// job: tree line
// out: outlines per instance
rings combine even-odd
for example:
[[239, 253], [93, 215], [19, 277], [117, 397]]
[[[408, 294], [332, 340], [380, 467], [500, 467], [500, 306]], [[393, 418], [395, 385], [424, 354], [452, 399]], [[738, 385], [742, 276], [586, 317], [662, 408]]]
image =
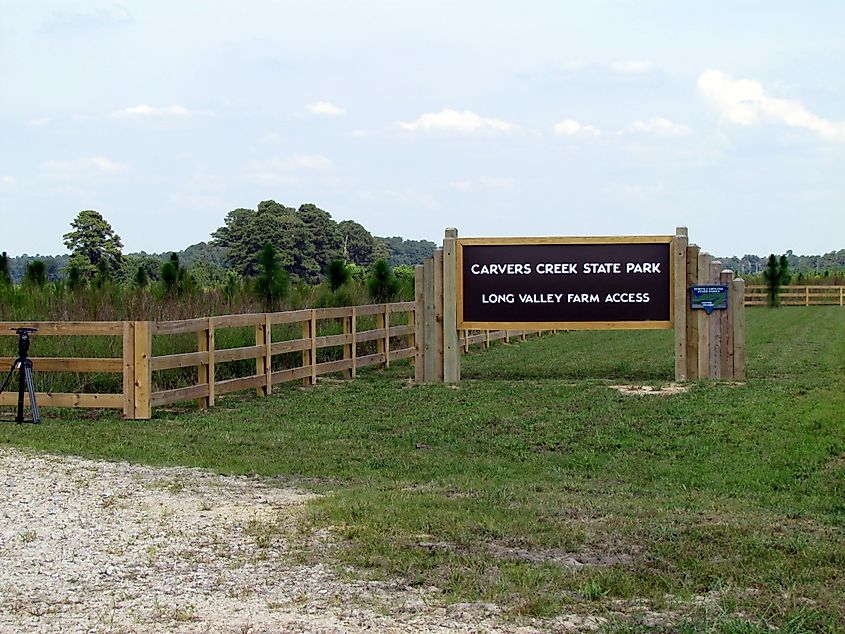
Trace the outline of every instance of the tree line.
[[[283, 266], [292, 277], [315, 283], [326, 275], [328, 262], [339, 258], [352, 265], [367, 268], [382, 258], [392, 267], [419, 264], [436, 249], [435, 243], [425, 240], [406, 240], [401, 237], [377, 237], [359, 223], [350, 220], [335, 222], [329, 213], [312, 204], [305, 204], [293, 209], [269, 199], [259, 203], [256, 209], [236, 209], [228, 213], [222, 226], [213, 233], [211, 241], [197, 243], [175, 253], [203, 287], [221, 282], [230, 269], [244, 276], [255, 276], [260, 249], [268, 242], [276, 248]], [[169, 260], [171, 252], [123, 254], [120, 239], [102, 215], [91, 209], [79, 213], [70, 226], [72, 231], [64, 236], [65, 244], [72, 253], [66, 255], [6, 256], [0, 264], [14, 283], [23, 282], [30, 264], [36, 260], [42, 262], [47, 281], [64, 280], [74, 264], [87, 280], [95, 276], [101, 250], [106, 267], [117, 282], [130, 282], [141, 265], [151, 279], [158, 280], [160, 266]]]
[[[786, 258], [786, 264], [795, 274], [807, 279], [829, 277], [845, 272], [845, 248], [820, 255], [796, 255], [791, 249], [782, 255]], [[725, 267], [734, 271], [741, 277], [760, 276], [769, 264], [769, 256], [760, 256], [747, 254], [740, 257], [734, 256], [718, 258]]]
[[391, 301], [413, 297], [414, 265], [435, 250], [434, 242], [375, 237], [356, 221], [335, 222], [329, 213], [310, 203], [293, 209], [271, 200], [259, 203], [256, 209], [237, 209], [228, 213], [222, 226], [213, 232], [211, 242], [195, 244], [183, 251], [166, 254], [123, 254], [123, 243], [108, 221], [96, 210], [80, 211], [62, 238], [70, 254], [62, 256], [10, 258], [4, 251], [0, 257], [0, 318], [47, 318], [57, 312], [59, 306], [76, 305], [75, 318], [104, 318], [100, 305], [108, 300], [115, 304], [109, 314], [116, 318], [128, 314], [153, 318], [182, 317], [186, 305], [193, 303], [197, 313], [216, 314], [257, 308], [256, 303], [264, 310]]

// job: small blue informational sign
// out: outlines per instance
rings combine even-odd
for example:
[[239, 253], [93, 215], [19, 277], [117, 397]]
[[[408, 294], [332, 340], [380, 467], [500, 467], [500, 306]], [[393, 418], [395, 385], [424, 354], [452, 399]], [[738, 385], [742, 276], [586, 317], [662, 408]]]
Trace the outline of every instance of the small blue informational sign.
[[704, 310], [708, 315], [714, 310], [723, 310], [727, 309], [728, 301], [728, 287], [724, 285], [699, 285], [690, 287], [691, 307], [694, 310]]

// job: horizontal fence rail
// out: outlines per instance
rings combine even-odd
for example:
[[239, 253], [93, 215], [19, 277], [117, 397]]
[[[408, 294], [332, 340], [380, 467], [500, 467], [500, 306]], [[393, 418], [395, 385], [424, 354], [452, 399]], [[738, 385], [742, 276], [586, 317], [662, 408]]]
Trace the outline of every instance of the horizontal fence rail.
[[[43, 357], [31, 356], [34, 368], [39, 372], [113, 373], [122, 374], [125, 365], [126, 339], [129, 322], [101, 322], [0, 322], [0, 335], [17, 339], [14, 329], [25, 327], [38, 328], [37, 337], [103, 337], [120, 338], [124, 354], [120, 357], [96, 358], [60, 357]], [[47, 392], [36, 393], [39, 406], [56, 407], [107, 408], [124, 409], [126, 383], [121, 393]], [[12, 381], [0, 396], [0, 406], [17, 404], [17, 381]], [[0, 357], [0, 369], [5, 377], [16, 357]], [[29, 401], [28, 394], [25, 394], [25, 403]]]
[[[779, 294], [780, 304], [784, 306], [801, 306], [830, 305], [845, 306], [845, 286], [819, 285], [811, 286], [782, 286]], [[746, 286], [744, 301], [746, 306], [768, 306], [768, 287], [764, 285]]]
[[[359, 369], [370, 366], [389, 367], [392, 363], [408, 359], [414, 364], [422, 364], [415, 301], [347, 307], [309, 309], [272, 313], [229, 315], [172, 321], [80, 322], [0, 322], [0, 337], [17, 337], [11, 328], [38, 327], [31, 351], [38, 351], [40, 337], [73, 337], [71, 349], [92, 350], [81, 338], [109, 338], [95, 349], [113, 356], [31, 356], [38, 386], [40, 373], [71, 373], [75, 375], [118, 375], [109, 383], [121, 387], [109, 393], [37, 391], [38, 406], [54, 407], [123, 409], [124, 419], [150, 419], [153, 408], [194, 401], [201, 409], [213, 406], [220, 395], [253, 389], [259, 396], [271, 395], [274, 385], [298, 380], [309, 386], [315, 384], [319, 376], [336, 373], [347, 379], [355, 378]], [[485, 347], [496, 341], [525, 340], [528, 335], [543, 331], [513, 330], [505, 331], [461, 331], [460, 346], [466, 352], [475, 344]], [[9, 391], [0, 394], [0, 405], [13, 406], [17, 403], [17, 380]], [[0, 356], [0, 371], [7, 373], [15, 358]]]

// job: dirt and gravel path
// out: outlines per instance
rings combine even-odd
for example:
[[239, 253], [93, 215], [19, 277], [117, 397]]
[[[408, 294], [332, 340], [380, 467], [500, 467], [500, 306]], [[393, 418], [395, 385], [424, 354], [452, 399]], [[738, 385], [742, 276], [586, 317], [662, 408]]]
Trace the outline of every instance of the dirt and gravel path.
[[321, 633], [362, 632], [494, 632], [522, 634], [590, 628], [593, 622], [573, 616], [542, 623], [515, 623], [503, 621], [495, 605], [442, 605], [435, 590], [418, 590], [390, 584], [339, 579], [333, 567], [296, 555], [303, 548], [321, 548], [320, 543], [297, 533], [297, 521], [312, 493], [277, 487], [270, 482], [244, 477], [224, 477], [188, 468], [158, 468], [32, 453], [0, 446], [0, 632], [306, 632]]

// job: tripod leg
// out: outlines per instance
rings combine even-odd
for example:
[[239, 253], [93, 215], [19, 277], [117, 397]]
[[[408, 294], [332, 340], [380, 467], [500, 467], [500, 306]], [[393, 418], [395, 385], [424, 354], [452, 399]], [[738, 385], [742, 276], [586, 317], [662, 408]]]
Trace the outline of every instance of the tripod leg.
[[28, 389], [32, 418], [32, 422], [36, 424], [40, 422], [40, 413], [37, 405], [35, 392], [31, 362], [25, 362], [25, 363], [21, 370], [25, 374], [26, 380], [26, 384]]
[[4, 391], [8, 384], [16, 368], [18, 362], [17, 360], [13, 362], [12, 366], [0, 387], [0, 394]]
[[25, 371], [25, 361], [21, 361], [19, 369], [19, 383], [18, 398], [16, 422], [21, 424], [23, 421], [24, 390], [26, 386]]

